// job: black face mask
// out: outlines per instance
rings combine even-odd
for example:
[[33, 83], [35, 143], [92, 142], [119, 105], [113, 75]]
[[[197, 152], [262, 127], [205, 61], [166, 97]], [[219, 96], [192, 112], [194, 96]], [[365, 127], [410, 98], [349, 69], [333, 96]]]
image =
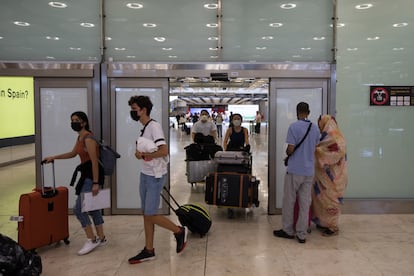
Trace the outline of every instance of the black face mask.
[[78, 132], [79, 131], [82, 129], [81, 122], [71, 122], [71, 127], [73, 130]]
[[132, 119], [132, 120], [137, 121], [141, 120], [140, 119], [140, 117], [137, 113], [137, 111], [133, 110], [130, 111], [130, 115]]

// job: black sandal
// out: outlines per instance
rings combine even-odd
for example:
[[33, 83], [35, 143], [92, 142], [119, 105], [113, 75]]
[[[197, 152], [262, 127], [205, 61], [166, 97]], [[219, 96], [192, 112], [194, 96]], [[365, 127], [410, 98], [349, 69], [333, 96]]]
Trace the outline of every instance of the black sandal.
[[325, 236], [334, 236], [338, 234], [338, 231], [332, 231], [331, 229], [327, 228], [327, 229], [323, 231], [322, 235]]

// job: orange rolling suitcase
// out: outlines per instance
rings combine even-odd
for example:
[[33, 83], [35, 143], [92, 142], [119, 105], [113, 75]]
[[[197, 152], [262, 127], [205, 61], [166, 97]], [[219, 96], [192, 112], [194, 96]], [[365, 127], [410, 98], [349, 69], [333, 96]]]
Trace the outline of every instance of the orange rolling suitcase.
[[20, 195], [19, 206], [18, 239], [18, 244], [27, 250], [31, 250], [57, 242], [64, 239], [65, 244], [69, 244], [68, 209], [68, 191], [67, 187], [56, 187], [55, 182], [55, 176], [54, 163], [52, 163], [53, 177], [53, 187], [45, 187], [44, 180], [44, 164], [42, 161], [42, 189], [35, 189], [33, 192]]

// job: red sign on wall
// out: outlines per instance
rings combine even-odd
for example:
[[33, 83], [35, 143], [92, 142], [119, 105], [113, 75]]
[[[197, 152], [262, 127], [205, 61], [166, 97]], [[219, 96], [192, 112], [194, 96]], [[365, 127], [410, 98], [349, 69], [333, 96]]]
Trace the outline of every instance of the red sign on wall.
[[414, 86], [370, 86], [370, 105], [373, 106], [414, 106]]

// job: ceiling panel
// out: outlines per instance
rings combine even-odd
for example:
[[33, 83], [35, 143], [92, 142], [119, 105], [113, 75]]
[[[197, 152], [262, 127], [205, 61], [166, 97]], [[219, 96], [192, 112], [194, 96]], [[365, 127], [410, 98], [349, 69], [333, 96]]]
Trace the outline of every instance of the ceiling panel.
[[[218, 1], [192, 0], [147, 0], [143, 1], [107, 0], [66, 0], [58, 1], [66, 6], [61, 8], [52, 7], [49, 0], [1, 0], [0, 21], [0, 61], [89, 61], [99, 62], [101, 58], [101, 44], [105, 36], [104, 61], [181, 63], [198, 62], [282, 62], [287, 60], [294, 61], [330, 61], [330, 50], [332, 46], [332, 30], [329, 26], [333, 11], [332, 0], [297, 0], [295, 9], [284, 9], [280, 7], [285, 1], [265, 0], [248, 1], [244, 0], [224, 0], [220, 9], [213, 6]], [[222, 28], [207, 27], [207, 24], [217, 24], [220, 19]], [[279, 28], [273, 28], [268, 25], [275, 22], [284, 24]], [[15, 21], [26, 22], [31, 26], [16, 26]], [[101, 24], [101, 2], [105, 16]], [[92, 27], [81, 27], [81, 23], [91, 23]], [[316, 36], [325, 38], [319, 42], [312, 39]], [[155, 24], [155, 27], [144, 27], [145, 23]], [[154, 40], [161, 37], [166, 39], [161, 42]], [[129, 3], [133, 4], [137, 8], [128, 8]], [[220, 41], [223, 48], [217, 48]], [[205, 4], [210, 4], [210, 8], [206, 8]], [[300, 48], [310, 48], [305, 51]], [[220, 13], [222, 17], [216, 17]]]
[[[332, 62], [333, 27], [330, 27], [334, 0], [298, 0], [292, 1], [270, 0], [222, 0], [221, 9], [207, 9], [203, 5], [217, 3], [217, 1], [187, 0], [147, 0], [143, 1], [107, 0], [63, 0], [64, 8], [56, 8], [49, 5], [50, 0], [1, 0], [0, 19], [0, 61], [85, 62], [99, 62], [101, 58], [101, 44], [103, 36], [111, 39], [105, 41], [104, 61], [134, 62], [139, 63], [149, 62], [168, 63], [205, 63], [224, 62], [255, 63], [295, 61], [300, 62]], [[366, 56], [374, 52], [377, 58], [385, 63], [408, 71], [414, 60], [414, 18], [411, 13], [414, 6], [413, 0], [378, 0], [374, 1], [338, 0], [338, 23], [343, 24], [337, 28], [338, 36], [338, 59], [345, 56], [349, 60], [362, 63]], [[127, 7], [128, 3], [142, 4], [142, 9], [132, 9]], [[281, 5], [289, 3], [297, 5], [292, 9], [282, 9]], [[220, 22], [222, 28], [210, 28], [205, 25]], [[355, 9], [358, 4], [373, 5], [367, 9]], [[105, 13], [104, 23], [101, 24], [101, 2]], [[223, 49], [217, 49], [219, 40], [211, 40], [212, 36], [219, 38]], [[154, 28], [143, 27], [144, 23], [157, 24]], [[16, 21], [29, 23], [29, 26], [17, 26]], [[154, 37], [165, 37], [165, 42], [157, 42]], [[282, 27], [271, 27], [270, 23], [281, 23]], [[392, 27], [398, 23], [407, 23], [405, 27]], [[378, 41], [367, 40], [367, 37], [380, 37]], [[81, 23], [94, 24], [90, 27], [82, 27]], [[105, 32], [101, 36], [101, 28]], [[223, 15], [217, 19], [217, 14]], [[314, 40], [319, 37], [324, 40]]]

